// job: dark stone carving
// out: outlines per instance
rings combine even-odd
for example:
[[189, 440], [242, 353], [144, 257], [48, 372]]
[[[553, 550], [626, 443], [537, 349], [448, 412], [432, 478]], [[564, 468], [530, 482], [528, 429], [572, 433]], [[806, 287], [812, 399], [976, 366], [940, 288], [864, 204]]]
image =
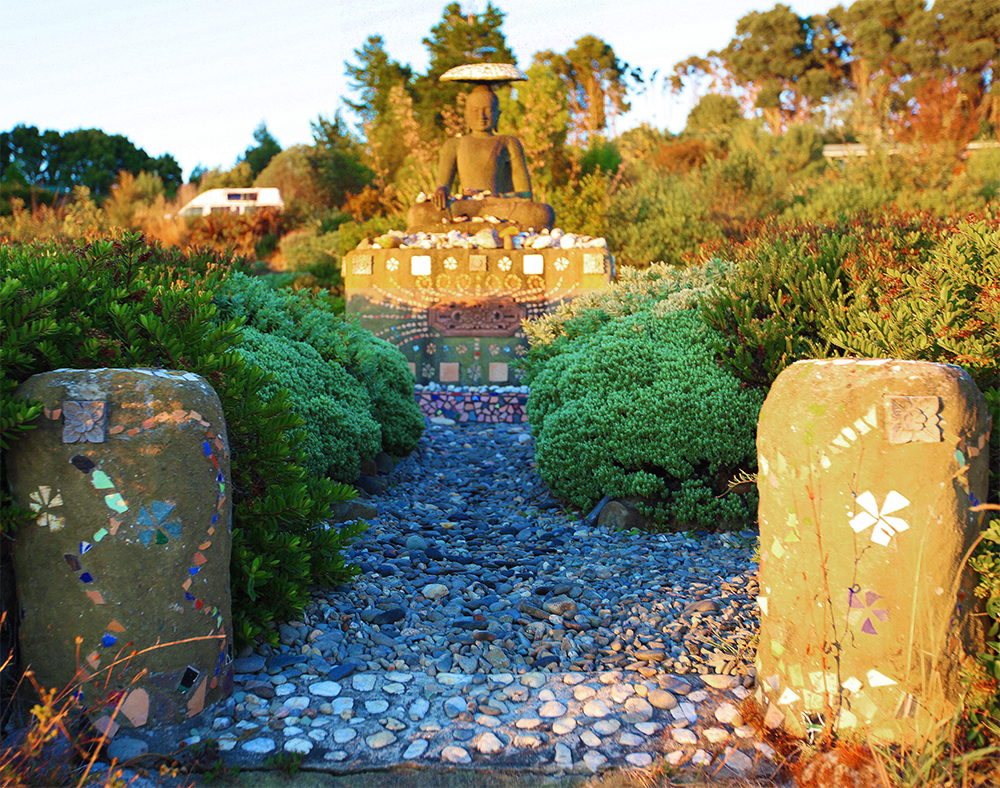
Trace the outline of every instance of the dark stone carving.
[[436, 303], [428, 308], [430, 326], [445, 336], [512, 336], [520, 327], [522, 322], [527, 316], [527, 308], [509, 298], [499, 297], [490, 297], [474, 300], [460, 300]]

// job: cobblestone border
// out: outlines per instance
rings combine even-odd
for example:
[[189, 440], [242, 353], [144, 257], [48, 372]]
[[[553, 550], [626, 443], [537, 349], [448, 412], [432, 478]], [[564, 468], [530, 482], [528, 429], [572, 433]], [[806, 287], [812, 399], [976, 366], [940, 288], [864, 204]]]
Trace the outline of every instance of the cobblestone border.
[[457, 423], [527, 423], [526, 407], [527, 393], [511, 392], [435, 390], [418, 388], [415, 393], [417, 404], [426, 418], [448, 418]]

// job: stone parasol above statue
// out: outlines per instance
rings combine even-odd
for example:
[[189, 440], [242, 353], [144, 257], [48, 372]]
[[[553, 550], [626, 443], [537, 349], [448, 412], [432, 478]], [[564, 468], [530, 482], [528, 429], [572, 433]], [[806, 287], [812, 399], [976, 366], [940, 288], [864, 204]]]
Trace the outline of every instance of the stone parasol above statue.
[[[530, 179], [522, 146], [516, 137], [495, 133], [500, 113], [494, 86], [515, 81], [524, 81], [528, 76], [511, 64], [468, 64], [451, 69], [440, 77], [440, 81], [460, 81], [475, 84], [467, 99], [465, 117], [470, 133], [449, 139], [441, 149], [435, 190], [430, 198], [411, 207], [407, 215], [408, 232], [439, 232], [471, 226], [474, 219], [490, 221], [524, 230], [552, 229], [555, 213], [549, 205], [533, 201]], [[452, 197], [451, 192], [457, 174], [462, 190], [460, 196]]]

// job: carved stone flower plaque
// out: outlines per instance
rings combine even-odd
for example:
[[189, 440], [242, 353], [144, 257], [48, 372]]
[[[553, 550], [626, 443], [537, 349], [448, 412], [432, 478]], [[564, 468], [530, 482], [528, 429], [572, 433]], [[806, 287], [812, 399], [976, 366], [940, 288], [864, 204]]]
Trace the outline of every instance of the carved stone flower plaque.
[[102, 401], [64, 401], [62, 409], [64, 422], [62, 438], [63, 443], [85, 442], [96, 443], [103, 443], [106, 439], [106, 403]]
[[935, 396], [897, 396], [883, 395], [886, 423], [886, 433], [890, 444], [902, 444], [914, 442], [923, 442], [934, 443], [943, 441], [943, 434], [940, 425], [940, 398]]

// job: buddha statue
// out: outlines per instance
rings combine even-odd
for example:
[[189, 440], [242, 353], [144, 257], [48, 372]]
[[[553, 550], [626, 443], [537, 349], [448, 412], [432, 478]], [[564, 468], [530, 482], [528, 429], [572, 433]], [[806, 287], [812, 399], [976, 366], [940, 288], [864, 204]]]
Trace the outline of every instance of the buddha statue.
[[[483, 81], [470, 92], [466, 104], [465, 119], [471, 133], [449, 139], [441, 149], [435, 189], [429, 200], [413, 205], [407, 215], [408, 231], [445, 232], [454, 229], [463, 229], [466, 222], [473, 231], [482, 224], [471, 221], [476, 217], [516, 226], [519, 230], [553, 228], [554, 212], [550, 206], [533, 201], [530, 179], [521, 143], [513, 136], [496, 134], [499, 117], [499, 102], [491, 84]], [[457, 174], [462, 190], [460, 195], [452, 198], [451, 191]]]

